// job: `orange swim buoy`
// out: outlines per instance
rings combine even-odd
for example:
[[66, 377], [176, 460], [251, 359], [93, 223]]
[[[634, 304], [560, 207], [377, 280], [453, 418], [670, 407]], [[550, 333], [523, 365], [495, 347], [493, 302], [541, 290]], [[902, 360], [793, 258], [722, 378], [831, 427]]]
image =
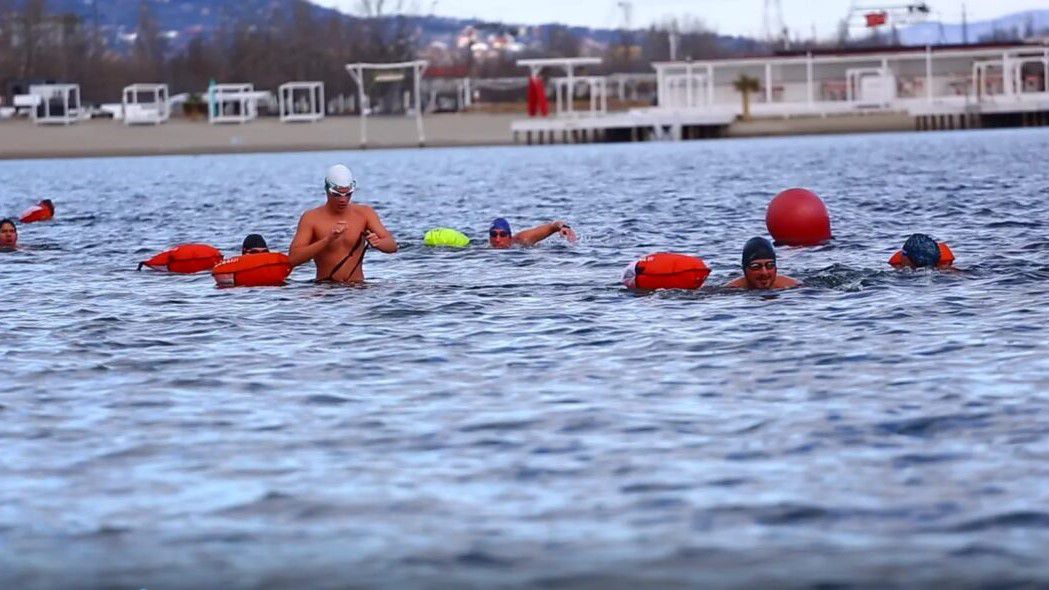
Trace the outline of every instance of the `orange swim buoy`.
[[291, 272], [292, 267], [286, 254], [275, 252], [266, 252], [238, 256], [222, 262], [212, 268], [212, 275], [219, 287], [238, 287], [281, 286]]
[[183, 244], [162, 252], [145, 261], [139, 263], [138, 270], [145, 266], [157, 270], [183, 274], [190, 274], [211, 269], [223, 259], [222, 252], [210, 245], [193, 243], [195, 244]]
[[662, 289], [699, 289], [710, 274], [710, 269], [701, 258], [675, 253], [654, 253], [632, 264], [624, 271], [623, 282], [628, 288], [649, 290]]
[[[955, 260], [955, 256], [949, 246], [945, 243], [939, 241], [938, 246], [940, 253], [940, 260], [936, 268], [945, 268], [951, 266]], [[892, 266], [897, 268], [908, 267], [913, 267], [913, 265], [901, 249], [892, 255], [888, 262]]]
[[55, 208], [51, 200], [46, 199], [27, 209], [20, 215], [20, 223], [29, 223], [53, 220]]

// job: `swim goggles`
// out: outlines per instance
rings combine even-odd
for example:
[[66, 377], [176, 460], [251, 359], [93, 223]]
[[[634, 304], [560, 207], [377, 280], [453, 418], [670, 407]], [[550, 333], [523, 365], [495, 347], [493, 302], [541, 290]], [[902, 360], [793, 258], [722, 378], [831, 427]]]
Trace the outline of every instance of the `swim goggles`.
[[326, 180], [325, 183], [325, 188], [327, 193], [336, 195], [342, 197], [350, 197], [357, 188], [356, 180], [352, 180], [350, 186], [346, 187], [340, 187], [333, 184]]

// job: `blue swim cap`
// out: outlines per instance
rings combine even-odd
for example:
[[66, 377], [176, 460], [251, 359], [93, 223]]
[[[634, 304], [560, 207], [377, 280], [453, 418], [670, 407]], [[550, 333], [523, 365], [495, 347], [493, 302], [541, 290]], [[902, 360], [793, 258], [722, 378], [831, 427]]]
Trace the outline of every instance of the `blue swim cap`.
[[773, 246], [767, 239], [760, 237], [754, 237], [747, 241], [743, 249], [742, 258], [742, 267], [746, 268], [748, 264], [754, 260], [761, 259], [767, 259], [776, 260], [776, 255]]
[[935, 266], [939, 263], [941, 256], [940, 250], [937, 242], [927, 235], [917, 233], [911, 235], [906, 241], [902, 249], [903, 253], [915, 267], [928, 267]]
[[504, 218], [499, 217], [493, 220], [490, 227], [490, 230], [497, 229], [505, 231], [512, 234], [510, 225], [508, 221]]

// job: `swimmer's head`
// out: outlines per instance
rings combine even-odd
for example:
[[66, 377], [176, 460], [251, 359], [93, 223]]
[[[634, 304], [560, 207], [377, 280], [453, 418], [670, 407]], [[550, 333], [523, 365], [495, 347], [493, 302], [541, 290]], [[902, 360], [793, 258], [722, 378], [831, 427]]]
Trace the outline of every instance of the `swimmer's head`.
[[242, 246], [242, 254], [249, 254], [269, 252], [267, 244], [264, 238], [259, 234], [249, 234], [244, 240]]
[[337, 164], [328, 169], [325, 179], [325, 189], [329, 202], [338, 209], [342, 209], [348, 206], [351, 197], [356, 188], [357, 184], [349, 168], [341, 164]]
[[747, 241], [743, 249], [742, 258], [742, 267], [749, 288], [756, 289], [769, 289], [774, 286], [777, 276], [776, 254], [772, 244], [767, 239], [760, 237], [754, 237]]
[[46, 207], [50, 212], [53, 215], [55, 211], [55, 207], [53, 203], [50, 199], [44, 199], [40, 201], [40, 205]]
[[13, 220], [5, 218], [5, 219], [0, 220], [0, 248], [6, 248], [8, 249], [17, 247], [17, 227]]
[[491, 247], [496, 248], [509, 248], [512, 243], [512, 234], [510, 225], [506, 219], [502, 218], [497, 218], [492, 221], [489, 231], [489, 242]]
[[936, 267], [940, 261], [941, 255], [939, 247], [936, 241], [926, 234], [920, 234], [916, 233], [911, 235], [904, 244], [902, 250], [903, 253], [914, 267]]

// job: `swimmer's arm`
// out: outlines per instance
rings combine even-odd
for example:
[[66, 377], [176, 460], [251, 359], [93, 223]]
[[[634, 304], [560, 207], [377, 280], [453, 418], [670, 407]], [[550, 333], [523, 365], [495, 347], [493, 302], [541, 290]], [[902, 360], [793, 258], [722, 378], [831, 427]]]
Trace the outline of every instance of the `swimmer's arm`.
[[307, 218], [309, 214], [304, 214], [300, 221], [295, 235], [289, 247], [288, 255], [290, 264], [294, 267], [306, 263], [314, 258], [331, 243], [331, 241], [345, 229], [345, 225], [340, 223], [328, 236], [311, 243], [314, 233], [314, 226]]
[[739, 288], [744, 289], [749, 288], [745, 276], [734, 279], [723, 286], [726, 288]]
[[397, 252], [398, 245], [392, 235], [382, 223], [375, 211], [369, 207], [366, 211], [366, 229], [372, 234], [367, 237], [369, 243], [372, 247], [385, 253], [391, 254]]
[[570, 228], [565, 222], [558, 220], [533, 228], [521, 231], [514, 235], [514, 242], [527, 246], [532, 246], [565, 229], [570, 236], [565, 235], [572, 241], [575, 235]]
[[775, 288], [780, 289], [787, 289], [796, 287], [801, 285], [800, 281], [797, 280], [790, 277], [779, 275], [781, 276], [777, 276]]

